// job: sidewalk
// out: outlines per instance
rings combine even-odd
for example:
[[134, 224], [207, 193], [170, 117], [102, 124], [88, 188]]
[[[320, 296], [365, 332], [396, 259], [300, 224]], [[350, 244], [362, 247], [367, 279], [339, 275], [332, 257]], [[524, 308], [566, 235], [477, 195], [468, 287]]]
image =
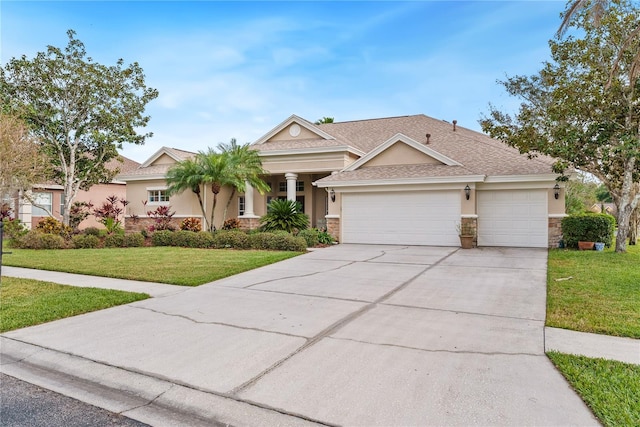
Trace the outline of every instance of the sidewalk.
[[[563, 353], [579, 355], [595, 358], [602, 358], [640, 365], [640, 340], [636, 339], [610, 336], [549, 327], [545, 327], [545, 351], [557, 351]], [[40, 280], [80, 287], [92, 287], [146, 293], [153, 297], [161, 297], [175, 294], [186, 291], [189, 287], [147, 282], [91, 276], [59, 272], [3, 266], [2, 271], [5, 276]]]
[[162, 297], [177, 294], [190, 289], [190, 287], [165, 284], [92, 276], [52, 271], [40, 270], [24, 268], [2, 266], [2, 272], [3, 276], [38, 280], [79, 287], [89, 287], [107, 289], [119, 290], [132, 292], [145, 293], [153, 297]]

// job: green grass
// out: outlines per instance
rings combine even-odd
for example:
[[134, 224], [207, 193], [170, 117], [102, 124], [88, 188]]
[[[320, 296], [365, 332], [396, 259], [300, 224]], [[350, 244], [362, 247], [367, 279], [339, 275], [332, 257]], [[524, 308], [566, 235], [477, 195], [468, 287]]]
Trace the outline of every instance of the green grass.
[[3, 263], [8, 266], [13, 266], [135, 280], [165, 283], [188, 286], [196, 286], [299, 255], [297, 252], [244, 250], [231, 250], [197, 249], [173, 247], [146, 247], [138, 248], [88, 249], [64, 250], [36, 250], [12, 249], [12, 254], [3, 256]]
[[548, 356], [602, 423], [606, 426], [640, 426], [640, 366], [621, 362], [570, 355], [549, 351]]
[[[608, 335], [640, 338], [640, 246], [628, 246], [628, 253], [618, 254], [610, 248], [602, 252], [593, 251], [553, 250], [549, 251], [547, 310], [547, 326]], [[571, 279], [558, 281], [555, 279], [572, 277]]]
[[8, 277], [3, 277], [0, 287], [0, 332], [4, 332], [106, 308], [149, 298], [148, 294], [103, 289], [75, 287], [33, 280]]

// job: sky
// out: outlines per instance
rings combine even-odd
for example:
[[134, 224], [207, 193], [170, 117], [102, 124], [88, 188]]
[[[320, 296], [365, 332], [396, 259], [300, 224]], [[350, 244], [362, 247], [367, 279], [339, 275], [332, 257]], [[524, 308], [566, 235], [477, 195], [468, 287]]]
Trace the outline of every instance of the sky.
[[507, 112], [515, 112], [520, 102], [508, 96], [498, 81], [510, 76], [535, 74], [549, 58], [548, 43], [558, 28], [565, 1], [149, 1], [26, 1], [0, 0], [0, 62], [3, 67], [12, 57], [33, 57], [51, 45], [64, 48], [68, 41], [66, 30], [73, 29], [86, 48], [87, 55], [103, 65], [114, 65], [121, 57], [127, 65], [137, 61], [145, 73], [147, 86], [158, 89], [159, 96], [148, 104], [145, 113], [152, 117], [147, 127], [140, 132], [154, 132], [144, 145], [125, 144], [123, 155], [142, 163], [163, 146], [198, 152], [236, 138], [239, 143], [254, 142], [293, 114], [313, 122], [325, 116], [342, 121], [421, 114], [448, 121], [457, 120], [457, 125], [480, 131], [478, 121], [491, 104]]

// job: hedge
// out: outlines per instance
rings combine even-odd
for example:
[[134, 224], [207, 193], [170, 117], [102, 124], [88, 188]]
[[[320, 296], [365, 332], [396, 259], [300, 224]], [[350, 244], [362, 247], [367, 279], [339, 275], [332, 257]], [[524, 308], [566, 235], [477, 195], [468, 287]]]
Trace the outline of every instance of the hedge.
[[562, 220], [562, 225], [563, 238], [565, 246], [569, 248], [577, 248], [578, 241], [603, 242], [607, 247], [611, 246], [613, 238], [615, 226], [615, 219], [611, 215], [605, 214], [583, 214], [579, 215], [574, 215], [566, 217]]

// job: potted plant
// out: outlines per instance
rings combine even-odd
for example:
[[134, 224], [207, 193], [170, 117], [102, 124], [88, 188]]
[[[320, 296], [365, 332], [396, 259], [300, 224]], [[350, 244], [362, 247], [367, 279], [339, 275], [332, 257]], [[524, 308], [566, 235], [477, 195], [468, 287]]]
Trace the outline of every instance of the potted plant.
[[458, 233], [460, 240], [462, 249], [469, 249], [473, 248], [473, 243], [475, 236], [475, 229], [472, 224], [466, 223], [456, 223], [456, 229]]

